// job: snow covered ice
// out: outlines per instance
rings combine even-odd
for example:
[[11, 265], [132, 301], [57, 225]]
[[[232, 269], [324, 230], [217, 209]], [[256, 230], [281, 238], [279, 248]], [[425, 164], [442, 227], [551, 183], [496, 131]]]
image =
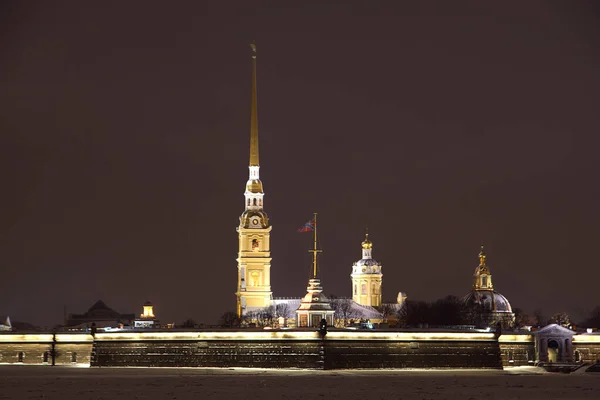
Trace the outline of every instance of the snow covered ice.
[[600, 395], [600, 375], [596, 373], [586, 373], [581, 369], [572, 374], [553, 374], [534, 367], [525, 367], [503, 370], [342, 370], [322, 371], [300, 370], [226, 369], [191, 368], [80, 368], [37, 366], [0, 366], [0, 399], [53, 399], [62, 400], [87, 399], [126, 400], [139, 399], [339, 399], [461, 399], [525, 399], [529, 400], [574, 399], [598, 399]]

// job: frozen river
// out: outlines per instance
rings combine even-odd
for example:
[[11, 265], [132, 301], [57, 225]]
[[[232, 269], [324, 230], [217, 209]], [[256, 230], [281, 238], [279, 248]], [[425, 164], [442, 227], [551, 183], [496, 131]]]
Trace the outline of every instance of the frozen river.
[[515, 368], [503, 371], [491, 370], [453, 370], [449, 371], [433, 370], [347, 370], [325, 371], [290, 370], [203, 369], [93, 368], [76, 368], [37, 366], [0, 366], [0, 399], [105, 399], [109, 400], [160, 399], [320, 399], [458, 399], [462, 400], [485, 399], [525, 399], [529, 400], [572, 399], [600, 399], [600, 374], [580, 371], [570, 375], [546, 373], [539, 369], [531, 367]]

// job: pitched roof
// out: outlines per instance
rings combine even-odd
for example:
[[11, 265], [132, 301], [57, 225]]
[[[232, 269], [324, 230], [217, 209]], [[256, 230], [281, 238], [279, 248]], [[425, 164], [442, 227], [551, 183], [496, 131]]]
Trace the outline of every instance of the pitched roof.
[[89, 312], [91, 312], [95, 310], [107, 310], [115, 312], [113, 310], [105, 304], [102, 300], [98, 300], [88, 311]]

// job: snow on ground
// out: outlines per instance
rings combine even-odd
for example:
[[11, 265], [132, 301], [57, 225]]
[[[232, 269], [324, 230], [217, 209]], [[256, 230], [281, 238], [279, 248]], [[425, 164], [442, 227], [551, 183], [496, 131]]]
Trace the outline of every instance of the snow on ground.
[[546, 373], [535, 367], [514, 368], [502, 371], [494, 370], [346, 370], [324, 371], [294, 370], [175, 368], [80, 368], [37, 366], [0, 366], [0, 399], [47, 399], [65, 400], [104, 399], [108, 400], [165, 399], [328, 399], [451, 399], [469, 400], [480, 399], [525, 399], [529, 400], [572, 399], [600, 399], [600, 375], [595, 373], [558, 374]]

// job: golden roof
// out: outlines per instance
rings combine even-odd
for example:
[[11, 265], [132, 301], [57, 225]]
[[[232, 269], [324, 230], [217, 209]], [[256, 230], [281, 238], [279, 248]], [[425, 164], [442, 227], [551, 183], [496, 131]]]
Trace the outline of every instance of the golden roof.
[[363, 249], [371, 249], [372, 247], [372, 243], [373, 242], [369, 241], [368, 236], [369, 235], [368, 232], [365, 235], [365, 240], [361, 243]]
[[259, 180], [249, 180], [246, 185], [246, 191], [250, 192], [251, 193], [263, 193], [263, 189], [262, 182]]

